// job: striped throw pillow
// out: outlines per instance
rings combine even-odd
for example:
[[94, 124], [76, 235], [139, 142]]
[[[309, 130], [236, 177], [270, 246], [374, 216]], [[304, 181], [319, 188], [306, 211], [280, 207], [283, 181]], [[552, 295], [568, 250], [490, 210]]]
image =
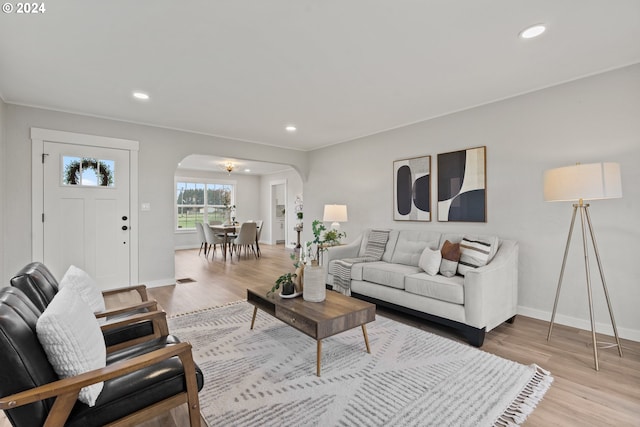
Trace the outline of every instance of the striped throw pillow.
[[468, 271], [472, 270], [485, 265], [489, 262], [496, 249], [494, 246], [498, 242], [492, 241], [496, 239], [483, 239], [479, 238], [473, 239], [465, 237], [460, 243], [460, 251], [461, 253], [458, 265], [458, 274], [465, 276]]

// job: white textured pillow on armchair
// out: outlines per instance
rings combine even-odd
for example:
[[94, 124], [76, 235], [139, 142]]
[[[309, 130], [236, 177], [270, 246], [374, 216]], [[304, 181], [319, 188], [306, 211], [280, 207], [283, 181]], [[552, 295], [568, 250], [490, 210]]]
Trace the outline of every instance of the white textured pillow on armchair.
[[101, 312], [106, 310], [104, 299], [94, 279], [87, 273], [78, 267], [71, 265], [63, 277], [59, 284], [59, 289], [69, 287], [75, 290], [81, 297], [91, 308], [93, 312]]
[[[39, 341], [43, 347], [49, 361], [58, 375], [62, 378], [72, 377], [92, 370], [106, 367], [106, 349], [103, 335], [97, 320], [90, 308], [78, 294], [72, 289], [63, 288], [57, 294], [37, 321], [36, 330]], [[80, 392], [78, 400], [93, 407], [103, 387], [103, 383], [101, 382], [83, 388]]]

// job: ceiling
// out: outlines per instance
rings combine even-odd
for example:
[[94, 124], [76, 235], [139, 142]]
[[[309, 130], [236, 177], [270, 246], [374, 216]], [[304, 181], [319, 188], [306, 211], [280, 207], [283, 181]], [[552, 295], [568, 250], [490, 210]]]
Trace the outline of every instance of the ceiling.
[[230, 162], [233, 166], [233, 171], [228, 175], [235, 176], [239, 174], [246, 175], [265, 175], [285, 172], [293, 169], [289, 166], [281, 164], [244, 160], [240, 160], [233, 158], [229, 158], [204, 155], [192, 154], [183, 159], [178, 166], [178, 171], [183, 170], [200, 170], [209, 172], [228, 173], [225, 167]]
[[[0, 95], [5, 102], [109, 118], [303, 150], [335, 144], [546, 87], [596, 73], [640, 62], [640, 0], [324, 0], [205, 0], [184, 2], [169, 0], [106, 1], [58, 0], [45, 3], [46, 11], [38, 15], [0, 14]], [[518, 33], [527, 26], [540, 22], [548, 24], [548, 32], [533, 40], [518, 39]], [[151, 96], [146, 102], [132, 99], [132, 90], [143, 90]], [[291, 134], [283, 128], [292, 123], [299, 129]]]

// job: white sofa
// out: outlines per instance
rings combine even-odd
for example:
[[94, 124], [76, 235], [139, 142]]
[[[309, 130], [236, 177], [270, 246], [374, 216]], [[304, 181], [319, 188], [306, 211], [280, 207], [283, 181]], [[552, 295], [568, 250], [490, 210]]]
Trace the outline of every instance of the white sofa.
[[[378, 261], [353, 264], [351, 268], [351, 290], [352, 296], [409, 313], [413, 315], [460, 329], [471, 344], [479, 347], [483, 344], [485, 333], [506, 321], [513, 322], [517, 308], [518, 276], [518, 242], [511, 240], [501, 240], [496, 237], [484, 236], [472, 236], [493, 240], [497, 250], [487, 265], [468, 271], [464, 277], [459, 275], [448, 277], [438, 274], [431, 276], [417, 265], [425, 247], [440, 249], [446, 240], [457, 244], [466, 235], [429, 231], [407, 230], [391, 230], [382, 259]], [[326, 284], [333, 287], [334, 276], [329, 273], [331, 264], [336, 260], [363, 256], [370, 230], [366, 230], [359, 238], [347, 245], [331, 247], [323, 256], [323, 264], [327, 271]]]

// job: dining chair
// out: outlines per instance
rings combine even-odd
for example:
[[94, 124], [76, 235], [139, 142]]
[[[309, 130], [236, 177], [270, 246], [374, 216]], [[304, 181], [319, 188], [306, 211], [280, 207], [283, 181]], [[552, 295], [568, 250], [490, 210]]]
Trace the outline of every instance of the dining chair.
[[208, 250], [204, 252], [207, 253], [213, 248], [213, 252], [211, 254], [211, 259], [213, 260], [215, 253], [216, 246], [220, 245], [223, 251], [225, 242], [224, 235], [220, 235], [215, 233], [208, 224], [204, 223], [201, 225], [203, 229], [207, 247], [208, 245]]
[[244, 222], [241, 226], [240, 230], [237, 237], [233, 240], [234, 251], [236, 251], [238, 255], [238, 260], [239, 260], [243, 246], [245, 249], [245, 257], [246, 257], [248, 248], [250, 247], [253, 253], [256, 258], [258, 257], [256, 251], [254, 247], [256, 240], [257, 227], [255, 222]]
[[198, 239], [199, 239], [201, 243], [199, 252], [199, 256], [201, 253], [203, 248], [204, 248], [205, 256], [207, 255], [207, 246], [206, 237], [204, 233], [203, 224], [199, 222], [196, 222], [195, 227], [196, 225], [196, 230], [198, 235]]

